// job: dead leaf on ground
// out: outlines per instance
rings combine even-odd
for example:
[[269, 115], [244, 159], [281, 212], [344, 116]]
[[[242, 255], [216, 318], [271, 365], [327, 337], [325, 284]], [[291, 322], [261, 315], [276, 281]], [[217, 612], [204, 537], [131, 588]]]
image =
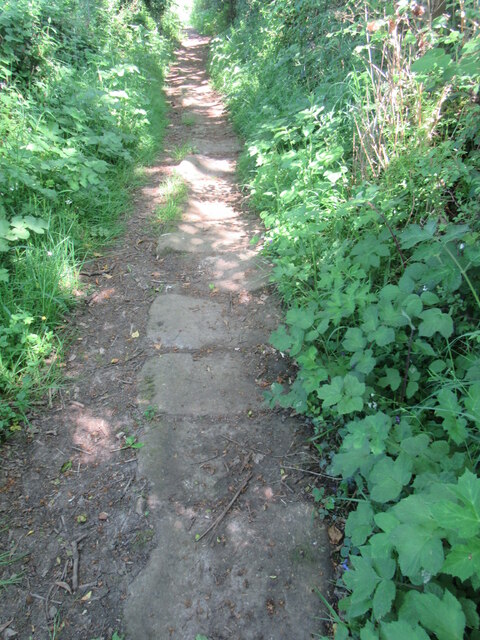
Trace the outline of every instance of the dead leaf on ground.
[[331, 525], [328, 529], [328, 535], [331, 543], [335, 545], [339, 544], [343, 538], [343, 534], [335, 525]]

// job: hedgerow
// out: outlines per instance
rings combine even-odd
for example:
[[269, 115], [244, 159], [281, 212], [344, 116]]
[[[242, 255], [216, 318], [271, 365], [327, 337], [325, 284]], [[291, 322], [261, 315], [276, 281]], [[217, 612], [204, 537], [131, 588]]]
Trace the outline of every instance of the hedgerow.
[[151, 159], [160, 142], [165, 124], [165, 108], [160, 86], [178, 27], [168, 3], [150, 2], [161, 22], [157, 23], [140, 1], [99, 0], [94, 3], [77, 0], [5, 0], [0, 13], [0, 391], [0, 440], [24, 416], [32, 391], [52, 383], [53, 366], [61, 346], [56, 328], [75, 299], [79, 264], [89, 252], [114, 236], [120, 227], [119, 216], [128, 205], [128, 190], [135, 180], [134, 167]]
[[[265, 224], [265, 251], [274, 262], [273, 280], [285, 301], [285, 322], [271, 335], [272, 346], [291, 356], [297, 372], [290, 387], [275, 382], [268, 396], [269, 402], [311, 417], [322, 472], [326, 466], [341, 479], [339, 500], [353, 506], [345, 524], [342, 585], [346, 592], [335, 615], [335, 639], [480, 638], [478, 608], [480, 580], [480, 481], [478, 477], [480, 406], [479, 288], [480, 258], [478, 210], [480, 191], [480, 45], [478, 4], [472, 1], [422, 4], [403, 0], [394, 3], [314, 0], [269, 2], [237, 1], [235, 22], [212, 42], [211, 71], [217, 87], [225, 94], [237, 128], [246, 141], [239, 171]], [[220, 10], [219, 2], [203, 1], [197, 11], [198, 20], [212, 20]], [[337, 447], [329, 461], [332, 435]]]

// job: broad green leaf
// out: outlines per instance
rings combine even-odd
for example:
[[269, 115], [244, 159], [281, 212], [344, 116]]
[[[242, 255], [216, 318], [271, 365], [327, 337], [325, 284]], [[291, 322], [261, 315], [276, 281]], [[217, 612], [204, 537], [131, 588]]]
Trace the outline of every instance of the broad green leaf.
[[386, 502], [397, 499], [403, 488], [410, 480], [412, 475], [411, 470], [412, 465], [411, 460], [403, 455], [400, 455], [394, 462], [392, 458], [386, 457], [375, 464], [369, 476], [369, 484], [371, 499], [378, 502]]
[[317, 393], [319, 398], [323, 400], [323, 407], [327, 408], [336, 404], [342, 399], [343, 395], [343, 378], [339, 376], [335, 376], [332, 380], [330, 384], [324, 385], [319, 389]]
[[290, 348], [292, 344], [292, 340], [289, 334], [288, 334], [284, 325], [280, 325], [277, 330], [272, 333], [270, 337], [270, 344], [276, 349], [282, 352], [286, 351]]
[[305, 308], [297, 307], [293, 307], [287, 312], [286, 317], [286, 321], [289, 325], [297, 327], [303, 330], [307, 330], [313, 325], [315, 317], [315, 313], [314, 308], [310, 307]]
[[0, 268], [0, 282], [8, 282], [9, 280], [9, 274], [8, 270], [4, 268]]
[[382, 618], [390, 611], [393, 600], [395, 598], [396, 590], [395, 583], [391, 580], [382, 580], [377, 587], [373, 599], [373, 614], [376, 620], [380, 620]]
[[476, 422], [477, 426], [480, 426], [480, 383], [476, 381], [476, 383], [470, 386], [465, 397], [465, 406], [466, 410], [471, 418]]
[[372, 567], [370, 561], [360, 556], [350, 556], [351, 564], [353, 568], [344, 574], [343, 579], [346, 586], [352, 591], [351, 598], [352, 602], [357, 602], [362, 601], [370, 597], [380, 580], [380, 579]]
[[373, 337], [377, 344], [381, 347], [386, 346], [394, 342], [395, 338], [395, 333], [393, 328], [385, 326], [386, 325], [381, 325], [375, 332]]
[[400, 238], [402, 248], [407, 249], [411, 248], [417, 244], [433, 238], [436, 228], [436, 224], [428, 224], [422, 227], [416, 224], [411, 224], [401, 233]]
[[393, 390], [391, 391], [396, 391], [399, 387], [401, 383], [402, 379], [398, 370], [396, 369], [386, 367], [385, 372], [385, 376], [379, 379], [380, 386], [384, 388], [388, 386]]
[[453, 321], [451, 316], [441, 312], [439, 308], [434, 308], [423, 311], [420, 315], [422, 321], [419, 327], [419, 336], [432, 337], [437, 332], [447, 339], [453, 332]]
[[480, 540], [477, 538], [473, 538], [466, 544], [460, 544], [454, 545], [448, 555], [442, 568], [443, 572], [458, 578], [464, 581], [471, 577], [475, 574], [480, 577]]
[[458, 533], [458, 535], [464, 538], [470, 538], [479, 534], [480, 530], [480, 479], [471, 472], [466, 470], [459, 480], [457, 485], [449, 485], [449, 488], [462, 503], [461, 505], [450, 500], [445, 500], [433, 506], [433, 512], [436, 518], [441, 522], [445, 528], [450, 528]]
[[477, 611], [476, 603], [472, 600], [465, 598], [459, 598], [464, 614], [465, 614], [467, 627], [474, 629], [480, 629], [480, 617]]
[[417, 612], [420, 624], [435, 635], [438, 640], [452, 640], [456, 639], [461, 640], [464, 636], [464, 632], [466, 620], [460, 603], [447, 589], [442, 599], [433, 594], [416, 592], [412, 593], [410, 597], [414, 605]]
[[353, 545], [358, 546], [364, 543], [367, 538], [371, 533], [373, 529], [373, 518], [374, 512], [369, 502], [360, 502], [358, 505], [356, 510], [351, 512], [349, 515], [345, 525], [345, 535], [351, 538]]
[[[452, 63], [452, 57], [446, 53], [444, 49], [440, 47], [435, 47], [426, 52], [422, 57], [411, 64], [411, 70], [415, 73], [423, 75], [425, 74], [442, 72]], [[415, 224], [410, 226], [416, 226]]]
[[346, 351], [353, 352], [363, 350], [366, 345], [366, 339], [361, 329], [357, 328], [349, 328], [346, 332], [342, 344]]
[[381, 623], [381, 633], [382, 640], [430, 640], [428, 635], [419, 625], [411, 626], [406, 620], [398, 620], [398, 621], [387, 623]]
[[379, 638], [378, 631], [375, 629], [373, 624], [369, 621], [367, 621], [364, 627], [360, 631], [360, 640], [378, 640]]
[[376, 360], [373, 356], [373, 352], [372, 349], [367, 349], [354, 353], [350, 361], [350, 365], [352, 369], [360, 373], [367, 375], [375, 368]]
[[430, 531], [419, 525], [409, 524], [401, 524], [394, 529], [390, 535], [393, 543], [398, 552], [400, 568], [405, 576], [409, 577], [413, 577], [419, 574], [422, 569], [434, 576], [440, 571], [444, 561], [443, 545], [441, 538]]

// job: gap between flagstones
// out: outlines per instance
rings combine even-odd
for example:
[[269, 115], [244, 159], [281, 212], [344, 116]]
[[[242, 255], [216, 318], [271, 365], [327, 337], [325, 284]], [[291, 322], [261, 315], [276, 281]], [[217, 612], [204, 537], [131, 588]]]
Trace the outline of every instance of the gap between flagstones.
[[274, 298], [267, 292], [268, 267], [248, 243], [258, 223], [242, 210], [242, 198], [235, 184], [235, 161], [239, 148], [220, 99], [208, 85], [205, 69], [207, 41], [188, 31], [167, 82], [174, 118], [168, 139], [191, 143], [197, 153], [186, 157], [176, 169], [188, 185], [189, 197], [182, 220], [159, 239], [156, 252], [170, 276], [168, 287], [154, 300], [149, 313], [146, 337], [158, 352], [147, 359], [138, 376], [139, 402], [145, 411], [157, 411], [141, 440], [145, 446], [138, 452], [139, 470], [150, 483], [144, 508], [154, 529], [154, 547], [148, 562], [130, 586], [123, 614], [128, 640], [194, 639], [198, 633], [212, 640], [231, 638], [240, 640], [307, 639], [322, 630], [322, 605], [316, 591], [328, 595], [330, 572], [329, 549], [325, 528], [314, 516], [314, 508], [301, 492], [285, 480], [281, 464], [303, 464], [308, 453], [302, 423], [263, 406], [261, 381], [256, 376], [259, 359], [269, 359], [268, 377], [284, 374], [282, 363], [264, 346], [279, 317]]

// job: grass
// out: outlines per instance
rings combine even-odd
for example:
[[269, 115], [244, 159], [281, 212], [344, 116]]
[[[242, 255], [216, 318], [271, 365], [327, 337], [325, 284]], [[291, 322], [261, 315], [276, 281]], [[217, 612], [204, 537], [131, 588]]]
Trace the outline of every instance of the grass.
[[181, 145], [174, 147], [172, 151], [172, 156], [175, 161], [180, 162], [190, 155], [194, 155], [197, 151], [194, 145], [190, 143], [186, 142]]
[[188, 195], [188, 189], [186, 184], [178, 174], [173, 173], [170, 177], [165, 180], [159, 187], [162, 203], [156, 207], [151, 225], [157, 233], [161, 233], [173, 223], [177, 221], [181, 218]]
[[152, 163], [162, 143], [168, 117], [161, 84], [179, 29], [169, 1], [155, 4], [157, 23], [141, 1], [99, 0], [90, 10], [89, 20], [85, 20], [83, 0], [33, 0], [26, 4], [21, 0], [6, 0], [0, 26], [0, 84], [0, 133], [3, 139], [0, 160], [0, 348], [0, 441], [10, 433], [9, 425], [25, 421], [30, 401], [54, 383], [54, 363], [62, 359], [61, 325], [78, 297], [80, 286], [78, 275], [82, 262], [123, 231], [123, 217], [131, 207], [131, 192], [144, 180], [138, 168]]
[[190, 127], [194, 126], [197, 122], [196, 116], [193, 114], [187, 112], [182, 114], [181, 119], [181, 123], [186, 126]]

